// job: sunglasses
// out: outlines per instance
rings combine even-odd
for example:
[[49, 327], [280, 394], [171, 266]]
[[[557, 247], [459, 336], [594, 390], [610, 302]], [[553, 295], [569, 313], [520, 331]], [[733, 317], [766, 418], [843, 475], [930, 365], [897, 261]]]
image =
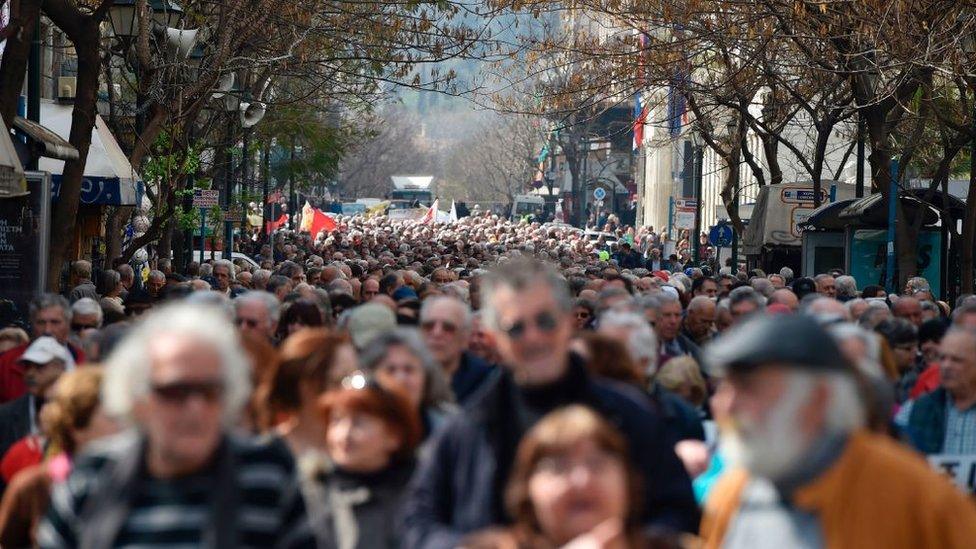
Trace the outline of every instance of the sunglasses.
[[96, 329], [99, 327], [93, 324], [89, 324], [71, 323], [71, 330], [77, 332], [87, 329]]
[[[558, 326], [558, 320], [555, 314], [549, 311], [543, 311], [534, 316], [531, 322], [540, 331], [547, 334], [552, 333]], [[501, 330], [510, 337], [517, 339], [522, 338], [531, 323], [525, 319], [521, 319]]]
[[166, 402], [177, 404], [184, 404], [194, 396], [198, 396], [209, 403], [215, 402], [222, 397], [224, 390], [223, 382], [219, 381], [203, 381], [201, 382], [175, 382], [164, 384], [152, 384], [151, 390], [155, 396]]
[[432, 332], [437, 325], [441, 325], [443, 331], [449, 334], [453, 334], [458, 331], [458, 326], [453, 323], [440, 320], [429, 320], [421, 323], [421, 329], [426, 332]]

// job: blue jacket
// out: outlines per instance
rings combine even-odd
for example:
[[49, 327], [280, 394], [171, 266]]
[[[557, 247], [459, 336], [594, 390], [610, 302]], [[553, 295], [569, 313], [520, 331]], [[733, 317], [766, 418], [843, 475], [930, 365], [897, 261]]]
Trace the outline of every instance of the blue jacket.
[[[491, 526], [510, 522], [503, 508], [503, 495], [519, 439], [535, 422], [519, 412], [519, 402], [524, 402], [523, 391], [517, 387], [510, 372], [504, 371], [492, 377], [462, 414], [455, 416], [431, 442], [429, 452], [420, 463], [411, 482], [403, 516], [404, 547], [438, 549], [455, 546], [464, 535]], [[689, 478], [666, 438], [661, 418], [650, 407], [646, 397], [633, 387], [589, 377], [580, 359], [574, 355], [564, 380], [553, 385], [554, 390], [545, 389], [548, 400], [545, 412], [570, 404], [586, 404], [599, 412], [618, 428], [628, 441], [634, 463], [644, 478], [644, 512], [648, 525], [694, 532], [698, 528], [699, 512], [694, 499]]]
[[481, 358], [469, 352], [463, 352], [458, 370], [451, 377], [451, 386], [456, 402], [463, 405], [482, 387], [496, 369]]

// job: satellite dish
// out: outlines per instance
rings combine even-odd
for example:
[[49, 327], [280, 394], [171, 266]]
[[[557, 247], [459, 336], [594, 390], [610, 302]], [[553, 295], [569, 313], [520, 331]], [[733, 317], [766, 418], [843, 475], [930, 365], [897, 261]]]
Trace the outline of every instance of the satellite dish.
[[228, 72], [219, 78], [216, 89], [212, 96], [214, 99], [218, 99], [222, 97], [233, 88], [235, 81], [235, 74], [232, 72]]
[[258, 123], [266, 115], [266, 107], [264, 103], [258, 102], [249, 103], [243, 102], [240, 106], [240, 116], [243, 127], [252, 127]]
[[198, 29], [179, 29], [167, 27], [165, 30], [167, 44], [173, 48], [176, 52], [178, 59], [186, 59], [189, 55], [196, 43], [198, 33]]

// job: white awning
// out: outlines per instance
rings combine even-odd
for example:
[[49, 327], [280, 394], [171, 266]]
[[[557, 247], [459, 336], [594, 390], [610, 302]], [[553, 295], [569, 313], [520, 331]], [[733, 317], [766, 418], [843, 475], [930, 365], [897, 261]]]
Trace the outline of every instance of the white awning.
[[[123, 151], [102, 118], [96, 114], [82, 185], [81, 204], [120, 205], [137, 205], [144, 191], [144, 183], [132, 167]], [[73, 105], [42, 101], [40, 123], [65, 139], [69, 137], [71, 125]], [[53, 184], [52, 196], [56, 198], [59, 192], [65, 161], [42, 157], [39, 161], [39, 170], [51, 172]]]

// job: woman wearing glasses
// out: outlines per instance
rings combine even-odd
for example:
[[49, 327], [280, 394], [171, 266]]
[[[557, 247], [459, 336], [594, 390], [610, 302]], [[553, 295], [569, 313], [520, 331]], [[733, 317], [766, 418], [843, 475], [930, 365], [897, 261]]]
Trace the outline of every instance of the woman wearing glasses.
[[400, 390], [408, 399], [413, 409], [418, 411], [422, 426], [422, 439], [425, 440], [441, 426], [458, 409], [452, 402], [452, 395], [444, 373], [425, 346], [420, 336], [415, 330], [401, 328], [378, 335], [360, 357], [361, 366], [385, 387]]
[[414, 467], [414, 454], [420, 439], [420, 419], [414, 408], [400, 392], [384, 388], [361, 373], [356, 373], [343, 381], [343, 388], [328, 392], [318, 401], [318, 410], [326, 427], [325, 439], [330, 461], [314, 469], [303, 471], [302, 489], [309, 518], [320, 548], [360, 548], [378, 549], [399, 547], [401, 540], [396, 524], [402, 497]]

